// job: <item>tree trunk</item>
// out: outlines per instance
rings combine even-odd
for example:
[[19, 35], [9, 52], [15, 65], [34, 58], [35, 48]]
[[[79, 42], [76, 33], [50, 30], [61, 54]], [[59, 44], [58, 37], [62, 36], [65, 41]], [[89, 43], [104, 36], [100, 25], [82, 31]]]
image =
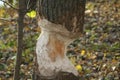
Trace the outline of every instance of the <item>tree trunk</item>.
[[[38, 24], [41, 28], [41, 33], [36, 46], [37, 65], [38, 65], [37, 70], [39, 74], [37, 75], [39, 76], [43, 76], [36, 79], [39, 80], [45, 80], [46, 77], [46, 79], [47, 80], [66, 80], [64, 79], [74, 80], [78, 80], [78, 78], [75, 78], [75, 76], [78, 76], [78, 73], [73, 64], [71, 63], [66, 55], [66, 49], [68, 45], [69, 44], [74, 40], [82, 35], [83, 29], [84, 18], [85, 4], [85, 0], [39, 0], [39, 13]], [[70, 78], [70, 76], [66, 78], [67, 77], [63, 77], [63, 75], [66, 76], [70, 75], [74, 75], [74, 76], [74, 78]], [[55, 78], [53, 79], [47, 79], [48, 78]], [[40, 79], [40, 78], [44, 77], [44, 79]], [[58, 79], [58, 75], [60, 76], [59, 79]], [[68, 73], [67, 75], [65, 74]]]
[[16, 61], [14, 75], [14, 80], [20, 80], [20, 68], [22, 56], [22, 52], [23, 42], [23, 33], [24, 23], [23, 19], [24, 21], [24, 17], [26, 13], [25, 10], [25, 0], [19, 0], [19, 4], [18, 17], [19, 15], [18, 20], [18, 40], [17, 45], [18, 43], [17, 47], [18, 51], [17, 49]]

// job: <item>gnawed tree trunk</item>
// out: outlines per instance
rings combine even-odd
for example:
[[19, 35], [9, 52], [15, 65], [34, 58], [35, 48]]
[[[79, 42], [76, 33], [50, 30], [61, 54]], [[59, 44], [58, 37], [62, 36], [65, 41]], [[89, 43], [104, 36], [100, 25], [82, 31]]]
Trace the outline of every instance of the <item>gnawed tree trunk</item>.
[[[78, 73], [73, 64], [71, 63], [66, 55], [66, 49], [68, 45], [69, 44], [74, 40], [82, 35], [83, 29], [84, 18], [85, 4], [85, 0], [39, 0], [39, 13], [38, 24], [41, 28], [41, 33], [38, 39], [38, 41], [36, 47], [36, 52], [38, 68], [38, 76], [43, 76], [36, 79], [39, 80], [44, 80], [48, 78], [55, 77], [54, 80], [64, 80], [66, 79], [73, 80], [79, 80], [75, 78], [75, 76], [78, 76]], [[70, 78], [71, 77], [63, 77], [64, 73], [70, 73], [69, 75], [73, 74], [74, 78]], [[61, 79], [60, 78], [58, 79], [58, 74], [59, 76], [61, 75]], [[43, 79], [39, 79], [43, 77], [45, 78]], [[52, 80], [51, 78], [50, 80]]]

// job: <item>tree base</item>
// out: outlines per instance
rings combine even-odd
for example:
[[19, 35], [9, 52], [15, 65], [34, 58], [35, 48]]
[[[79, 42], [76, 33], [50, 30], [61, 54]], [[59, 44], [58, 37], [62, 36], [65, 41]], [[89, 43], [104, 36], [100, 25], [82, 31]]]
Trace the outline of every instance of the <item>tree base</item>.
[[34, 75], [34, 79], [32, 80], [80, 80], [80, 77], [74, 75], [74, 74], [66, 72], [59, 72], [56, 76], [52, 77], [44, 77], [37, 74]]

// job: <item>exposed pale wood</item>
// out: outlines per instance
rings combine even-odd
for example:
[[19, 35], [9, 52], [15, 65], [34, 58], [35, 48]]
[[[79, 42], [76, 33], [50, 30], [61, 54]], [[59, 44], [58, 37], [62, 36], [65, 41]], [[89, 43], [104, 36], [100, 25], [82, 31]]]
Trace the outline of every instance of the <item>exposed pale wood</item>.
[[[40, 72], [41, 75], [46, 76], [55, 76], [55, 74], [56, 74], [60, 71], [68, 72], [72, 73], [77, 76], [78, 74], [77, 70], [74, 67], [74, 66], [69, 60], [66, 55], [66, 49], [67, 45], [74, 39], [72, 39], [68, 37], [66, 37], [67, 34], [72, 35], [72, 34], [68, 32], [65, 28], [63, 28], [62, 27], [63, 27], [65, 27], [61, 25], [57, 25], [48, 21], [44, 19], [39, 22], [39, 24], [41, 27], [42, 32], [41, 33], [39, 38], [38, 39], [37, 45], [36, 47], [37, 59], [39, 68], [38, 66], [38, 68]], [[62, 32], [63, 31], [64, 31], [65, 37]], [[58, 30], [61, 30], [61, 29], [62, 28], [62, 30], [62, 31], [58, 32], [60, 31]], [[55, 29], [48, 29], [51, 28], [50, 27]], [[58, 26], [62, 26], [60, 27]]]

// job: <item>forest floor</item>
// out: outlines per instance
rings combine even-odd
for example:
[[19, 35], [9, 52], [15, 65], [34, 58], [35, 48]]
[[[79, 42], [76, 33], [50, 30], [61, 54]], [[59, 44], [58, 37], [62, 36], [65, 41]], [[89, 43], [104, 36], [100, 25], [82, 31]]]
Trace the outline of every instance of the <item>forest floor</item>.
[[[91, 2], [87, 3], [86, 9], [84, 31], [84, 36], [76, 40], [68, 46], [68, 50], [67, 55], [71, 61], [75, 66], [79, 73], [82, 78], [81, 80], [120, 80], [120, 30], [120, 3], [117, 3], [113, 2], [114, 0], [110, 2], [98, 3]], [[0, 22], [0, 80], [13, 80], [14, 65], [16, 53], [17, 53], [17, 27], [17, 22], [15, 21], [11, 21], [9, 22], [4, 20]], [[21, 73], [21, 80], [31, 80], [32, 78], [33, 71], [34, 65], [34, 61], [35, 47], [37, 39], [40, 33], [40, 29], [36, 24], [36, 20], [34, 19], [26, 18], [26, 23], [25, 21], [26, 26], [24, 29], [24, 42], [22, 58]], [[14, 12], [12, 8], [8, 13], [4, 14], [4, 16], [11, 14], [15, 19], [17, 17], [12, 12], [16, 13]], [[0, 8], [0, 10], [2, 10], [7, 11], [2, 8]], [[0, 16], [1, 18], [1, 14], [0, 12]]]

